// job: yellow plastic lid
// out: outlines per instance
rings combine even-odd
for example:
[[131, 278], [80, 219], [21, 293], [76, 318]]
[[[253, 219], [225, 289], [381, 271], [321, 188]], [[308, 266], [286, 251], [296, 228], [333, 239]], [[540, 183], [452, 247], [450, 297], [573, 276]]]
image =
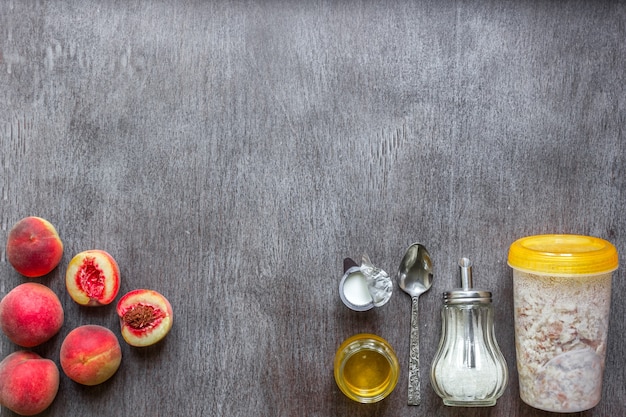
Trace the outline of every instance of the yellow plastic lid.
[[573, 275], [591, 275], [612, 272], [618, 268], [618, 254], [616, 248], [609, 242], [600, 238], [587, 236], [566, 234], [545, 234], [525, 237], [517, 240], [510, 247], [508, 257], [508, 264], [513, 268], [526, 272], [540, 274]]

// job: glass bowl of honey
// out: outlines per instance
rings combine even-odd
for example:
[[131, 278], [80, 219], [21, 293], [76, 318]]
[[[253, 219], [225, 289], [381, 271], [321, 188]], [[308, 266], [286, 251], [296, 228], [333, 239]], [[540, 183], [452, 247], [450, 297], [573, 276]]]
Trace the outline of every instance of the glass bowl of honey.
[[339, 388], [348, 398], [361, 403], [372, 403], [380, 401], [389, 395], [396, 386], [399, 376], [399, 365], [395, 352], [386, 340], [374, 334], [361, 333], [348, 338], [341, 344], [336, 353], [334, 363], [334, 377]]

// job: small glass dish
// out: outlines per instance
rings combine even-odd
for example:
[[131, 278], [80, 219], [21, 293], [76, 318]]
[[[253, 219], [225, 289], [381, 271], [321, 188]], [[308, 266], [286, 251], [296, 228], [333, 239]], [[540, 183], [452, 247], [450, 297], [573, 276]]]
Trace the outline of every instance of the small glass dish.
[[397, 383], [400, 371], [398, 362], [395, 352], [386, 340], [376, 335], [365, 333], [361, 333], [348, 338], [341, 344], [336, 353], [334, 363], [334, 377], [339, 388], [348, 398], [361, 403], [372, 403], [380, 401], [389, 395], [394, 389]]

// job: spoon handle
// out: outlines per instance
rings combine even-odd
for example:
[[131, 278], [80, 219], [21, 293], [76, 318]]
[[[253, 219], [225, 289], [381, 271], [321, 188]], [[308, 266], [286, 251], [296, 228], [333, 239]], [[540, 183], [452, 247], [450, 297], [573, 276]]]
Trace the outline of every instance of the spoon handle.
[[409, 356], [409, 366], [408, 375], [409, 379], [408, 384], [408, 405], [420, 405], [421, 399], [421, 395], [419, 363], [419, 328], [418, 305], [418, 297], [412, 297], [411, 322]]

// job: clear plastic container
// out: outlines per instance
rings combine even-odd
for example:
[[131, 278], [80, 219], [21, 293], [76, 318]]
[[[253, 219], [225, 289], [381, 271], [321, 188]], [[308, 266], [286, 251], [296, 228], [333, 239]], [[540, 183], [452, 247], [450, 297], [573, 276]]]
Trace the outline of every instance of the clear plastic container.
[[612, 273], [618, 266], [618, 254], [614, 246], [608, 241], [594, 237], [575, 235], [559, 235], [552, 234], [525, 237], [514, 242], [509, 249], [508, 263], [513, 269], [515, 340], [521, 400], [538, 409], [554, 412], [579, 412], [595, 407], [601, 399], [602, 383], [606, 352], [610, 308]]

